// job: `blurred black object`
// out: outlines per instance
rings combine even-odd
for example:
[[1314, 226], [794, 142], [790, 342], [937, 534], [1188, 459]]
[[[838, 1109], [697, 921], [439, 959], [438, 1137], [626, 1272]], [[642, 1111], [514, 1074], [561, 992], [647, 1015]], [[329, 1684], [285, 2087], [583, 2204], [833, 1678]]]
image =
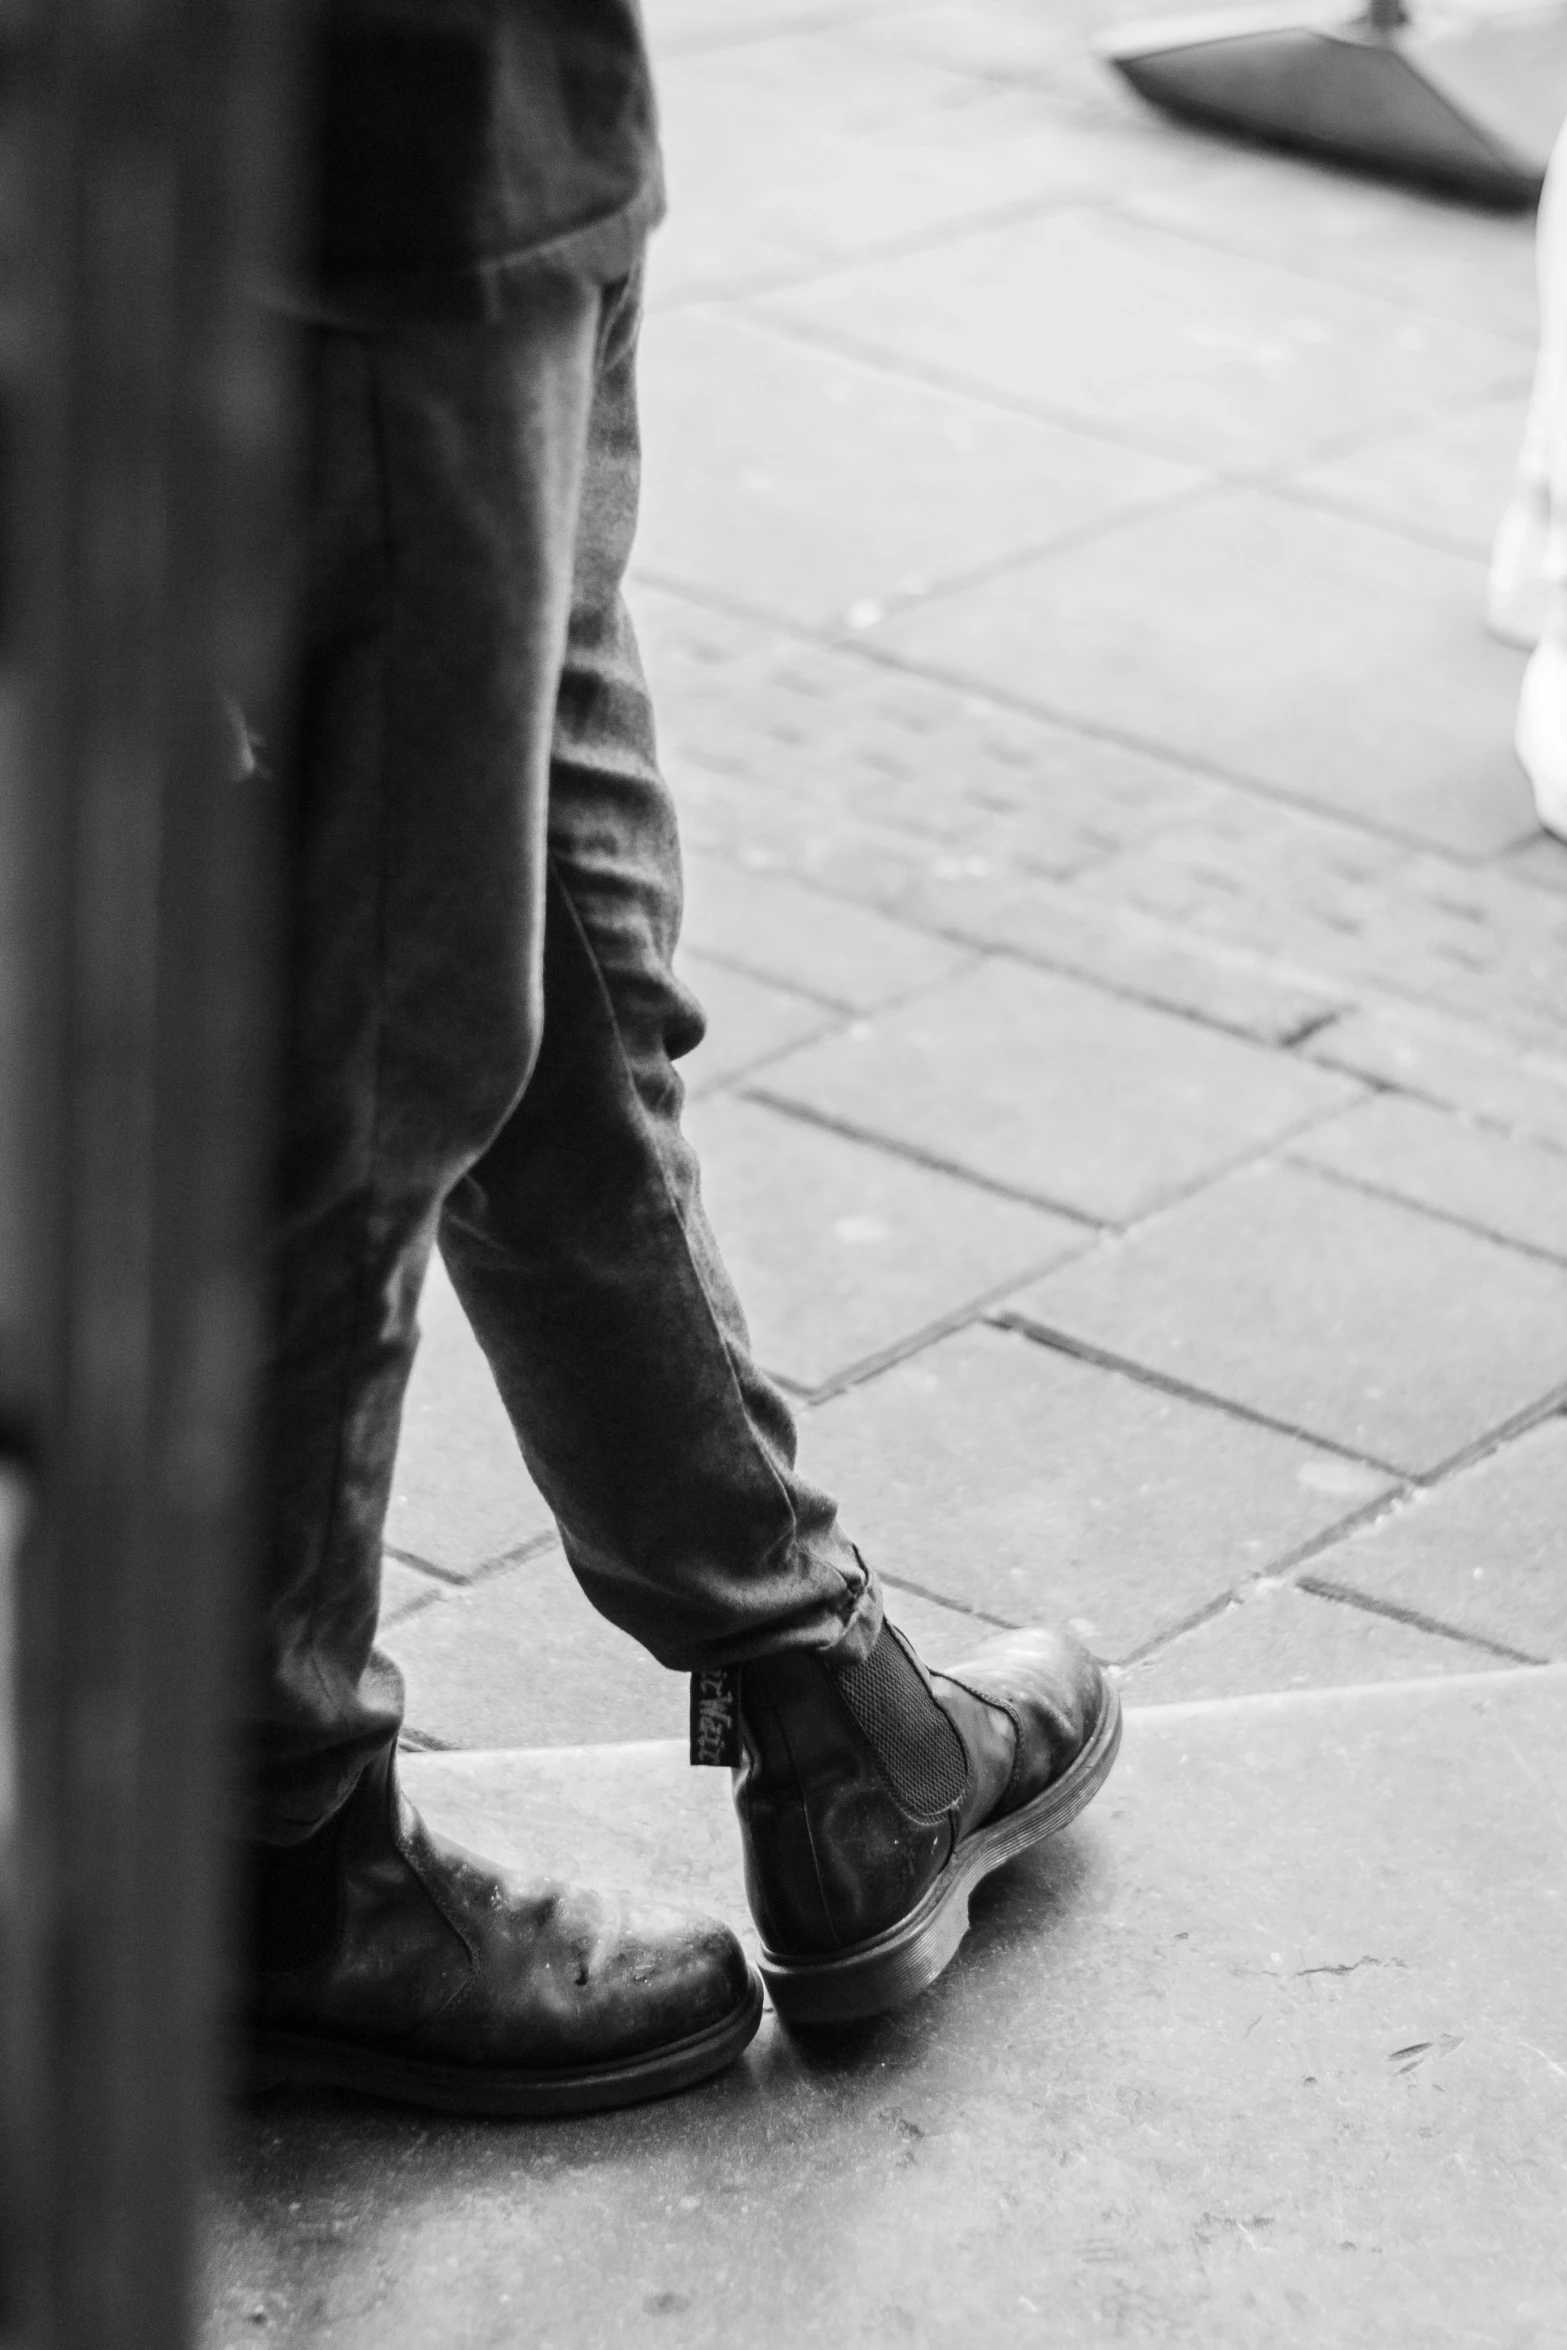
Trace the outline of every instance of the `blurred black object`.
[[259, 712], [278, 664], [276, 575], [288, 413], [276, 339], [254, 296], [278, 261], [288, 208], [294, 0], [0, 0], [0, 392], [5, 635], [0, 647], [0, 1903], [4, 2285], [0, 2338], [20, 2350], [182, 2350], [195, 2339], [201, 2197], [220, 2079], [226, 1682], [250, 1539], [250, 1396], [266, 1171], [275, 886], [268, 787], [238, 760], [218, 689]]
[[1552, 145], [1567, 111], [1567, 9], [1557, 6], [1483, 15], [1438, 14], [1413, 20], [1401, 0], [1372, 0], [1365, 14], [1354, 18], [1233, 12], [1120, 29], [1100, 52], [1151, 103], [1188, 119], [1405, 178], [1500, 206], [1523, 207], [1536, 201]]

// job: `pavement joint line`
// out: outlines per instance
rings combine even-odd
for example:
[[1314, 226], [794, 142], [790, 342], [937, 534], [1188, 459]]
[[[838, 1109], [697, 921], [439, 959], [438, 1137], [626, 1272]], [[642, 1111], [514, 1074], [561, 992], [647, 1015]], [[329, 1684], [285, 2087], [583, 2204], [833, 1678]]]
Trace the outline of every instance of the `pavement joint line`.
[[1409, 1475], [1415, 1492], [1435, 1492], [1453, 1478], [1488, 1460], [1522, 1436], [1567, 1410], [1567, 1382], [1563, 1382], [1429, 1469]]
[[[851, 253], [841, 250], [800, 253], [798, 267], [786, 263], [742, 286], [737, 280], [727, 290], [720, 279], [707, 288], [663, 297], [654, 306], [661, 311], [710, 306], [730, 311], [804, 289], [863, 268], [870, 268], [935, 251], [971, 236], [1063, 213], [1096, 209], [1091, 186], [1067, 185], [948, 216], [916, 230], [873, 239]], [[1090, 434], [1123, 449], [1137, 446], [1127, 436], [1107, 434], [1099, 428]], [[1017, 411], [1040, 421], [1042, 410], [1022, 404]], [[879, 357], [866, 362], [886, 373], [889, 363]], [[839, 356], [861, 356], [844, 350]]]
[[[1566, 1145], [1517, 1121], [1457, 1103], [1402, 1073], [1395, 1076], [1382, 1071], [1369, 1072], [1322, 1056], [1310, 1055], [1321, 1064], [1357, 1077], [1374, 1092], [1410, 1098], [1488, 1131], [1556, 1157], [1567, 1156]], [[1333, 1024], [1360, 1014], [1375, 1017], [1379, 1012], [1411, 1009], [1411, 1000], [1384, 996], [1369, 996], [1337, 1015]], [[1562, 1092], [1561, 1082], [1551, 1074], [1529, 1068], [1526, 1056], [1497, 1054], [1498, 1061], [1509, 1074]], [[1483, 1031], [1492, 1040], [1507, 1043], [1507, 1032], [1493, 1028]], [[1415, 1009], [1430, 1010], [1430, 1006], [1416, 1005]]]
[[[1270, 1051], [1293, 1051], [1336, 1023], [1368, 1008], [1370, 998], [1346, 995], [1341, 983], [1306, 967], [1278, 962], [1239, 944], [1193, 934], [1132, 904], [1078, 895], [1078, 904], [1104, 909], [1129, 930], [1146, 932], [1151, 950], [1167, 950], [1220, 974], [1240, 972], [1278, 988], [1337, 998], [1303, 1017], [1296, 1027], [1268, 1037], [1254, 1027], [1129, 978], [1104, 974], [1043, 945], [1025, 947], [1013, 939], [1001, 944], [961, 917], [930, 920], [875, 904], [870, 909], [903, 928], [968, 951], [976, 962], [1010, 960], [1071, 978], [1117, 1000], [1142, 1005]], [[1069, 876], [1019, 860], [1012, 870], [1021, 890], [1035, 880], [1070, 894], [1076, 878], [1120, 852], [1107, 851], [1085, 859]], [[816, 874], [808, 878], [789, 873], [791, 883], [835, 905], [863, 910], [868, 902]], [[874, 1017], [962, 974], [949, 973], [855, 1018]], [[1343, 1070], [1375, 1090], [1395, 1090], [1384, 1081]], [[693, 755], [692, 763], [729, 776], [728, 767]], [[771, 1062], [798, 1048], [791, 1044], [766, 1057]], [[738, 872], [753, 871], [737, 858], [728, 860]], [[722, 959], [694, 946], [712, 962]], [[745, 965], [747, 976], [762, 976]]]
[[1156, 1631], [1118, 1662], [1121, 1671], [1130, 1671], [1169, 1651], [1188, 1635], [1225, 1613], [1232, 1606], [1248, 1604], [1265, 1583], [1287, 1583], [1296, 1588], [1310, 1588], [1299, 1579], [1299, 1568], [1392, 1515], [1414, 1495], [1412, 1486], [1402, 1483], [1367, 1500], [1259, 1568], [1174, 1625]]
[[988, 1317], [994, 1326], [1014, 1330], [1028, 1340], [1191, 1403], [1220, 1411], [1404, 1483], [1409, 1481], [1410, 1471], [1330, 1437], [1136, 1361], [1041, 1322], [1014, 1308]]
[[[1392, 436], [1412, 419], [1389, 419], [1378, 431], [1330, 435], [1305, 450], [1240, 462], [1216, 463], [1158, 445], [1087, 410], [1007, 392], [998, 386], [885, 344], [857, 338], [854, 333], [782, 313], [768, 317], [775, 330], [804, 345], [854, 359], [881, 372], [964, 396], [974, 401], [1037, 422], [1042, 421], [1127, 452], [1199, 473], [1213, 489], [1271, 493], [1297, 472], [1334, 462]], [[1114, 204], [1070, 201], [1029, 205], [1023, 216], [1047, 218], [1061, 211], [1120, 219]], [[1491, 382], [1475, 400], [1477, 406], [1528, 392], [1528, 373]], [[769, 288], [750, 298], [760, 303], [872, 262], [825, 268], [794, 286]], [[1404, 535], [1395, 527], [1355, 509], [1352, 519]], [[928, 240], [932, 248], [961, 239], [961, 232]], [[1452, 403], [1452, 414], [1466, 413], [1467, 401]]]
[[447, 1586], [439, 1585], [424, 1593], [417, 1594], [400, 1605], [389, 1611], [382, 1607], [378, 1613], [377, 1631], [398, 1629], [415, 1621], [447, 1596]]
[[[1526, 396], [1531, 386], [1531, 368], [1526, 358], [1516, 384], [1499, 391], [1493, 387], [1460, 391], [1442, 400], [1435, 411], [1444, 421], [1476, 418], [1505, 398]], [[1368, 434], [1363, 424], [1347, 425], [1342, 432], [1324, 442], [1326, 457], [1307, 460], [1308, 464], [1331, 463], [1378, 447], [1388, 440], [1402, 437], [1406, 427], [1378, 427]]]
[[1096, 1236], [1121, 1229], [1039, 1191], [988, 1177], [941, 1155], [870, 1130], [797, 1101], [771, 1093], [767, 1088], [743, 1085], [736, 1088], [739, 1098], [750, 1100], [804, 1123], [839, 1135], [892, 1156], [964, 1182], [982, 1191], [1056, 1214]]
[[[1037, 423], [1044, 422], [1115, 451], [1200, 472], [1215, 491], [1251, 481], [1252, 476], [1219, 469], [1147, 442], [1091, 412], [1007, 393], [997, 386], [896, 350], [891, 346], [838, 333], [782, 313], [769, 314], [769, 324], [789, 339], [816, 350], [854, 360], [880, 372], [961, 396], [1002, 413]], [[1019, 209], [1019, 219], [1050, 216], [1053, 211], [1088, 212], [1098, 208], [1070, 200], [1060, 205], [1034, 204]], [[868, 264], [850, 260], [818, 273], [821, 278], [843, 275]], [[966, 230], [928, 241], [931, 249], [960, 240]], [[988, 225], [1013, 225], [1005, 221]]]
[[[891, 996], [879, 1000], [869, 1012], [856, 1005], [809, 988], [792, 979], [780, 979], [775, 972], [726, 951], [715, 951], [692, 941], [688, 952], [786, 993], [843, 1020], [875, 1019], [964, 975], [960, 969], [918, 981]], [[875, 911], [884, 922], [924, 939], [938, 937], [938, 933], [830, 892], [788, 874], [752, 867], [737, 859], [723, 859], [733, 872], [764, 881], [786, 879], [792, 888], [807, 892], [835, 911], [850, 907], [860, 913]], [[970, 941], [941, 941], [961, 947], [969, 956], [969, 968], [977, 968], [987, 959], [988, 951]], [[765, 1054], [762, 1059], [773, 1061], [811, 1041], [802, 1039]], [[738, 1083], [739, 1071], [724, 1083]]]
[[559, 1542], [558, 1529], [552, 1526], [527, 1537], [504, 1551], [480, 1560], [470, 1569], [463, 1571], [436, 1565], [419, 1555], [389, 1543], [382, 1544], [385, 1555], [433, 1578], [445, 1593], [460, 1593], [506, 1570], [541, 1554]]
[[397, 1742], [400, 1748], [414, 1753], [431, 1754], [441, 1754], [471, 1750], [463, 1750], [405, 1723], [399, 1729]]
[[[641, 583], [696, 607], [850, 659], [1018, 714], [1043, 721], [1062, 732], [1124, 750], [1268, 806], [1285, 808], [1308, 819], [1336, 824], [1368, 839], [1448, 864], [1462, 872], [1488, 869], [1536, 836], [1528, 834], [1498, 850], [1469, 853], [1319, 802], [1233, 769], [1200, 760], [1176, 746], [1073, 713], [958, 670], [904, 656], [864, 635], [838, 635], [726, 593], [700, 589], [652, 566], [639, 566], [631, 590]], [[1406, 1000], [1428, 1011], [1434, 1007], [1413, 997]], [[722, 772], [723, 761], [709, 761]]]
[[[876, 911], [906, 927], [993, 956], [1001, 955], [1084, 979], [1106, 993], [1145, 1003], [1274, 1049], [1294, 1051], [1355, 1014], [1404, 1013], [1475, 1032], [1502, 1062], [1526, 1078], [1567, 1090], [1567, 1066], [1558, 1048], [1527, 1039], [1514, 1029], [1454, 1009], [1440, 998], [1400, 992], [1385, 980], [1370, 982], [1267, 955], [1241, 941], [1194, 932], [1132, 901], [1074, 887], [1123, 853], [1113, 848], [1083, 856], [1069, 870], [1037, 864], [1023, 854], [994, 867], [999, 881], [1015, 880], [1020, 893], [1035, 881], [1071, 897], [1077, 905], [1106, 911], [1129, 930], [1147, 932], [1150, 943], [1223, 971], [1235, 970], [1330, 1000], [1295, 1032], [1272, 1038], [1211, 1012], [1200, 1012], [1163, 992], [1086, 970], [1083, 963], [1011, 940], [1001, 944], [961, 916], [936, 919], [887, 908], [845, 888], [829, 874], [789, 875], [797, 886], [850, 906], [872, 902]], [[1490, 872], [1511, 891], [1539, 893], [1541, 885], [1506, 871], [1507, 860], [1542, 837], [1537, 832], [1493, 855], [1467, 861], [1437, 847], [1419, 850], [1422, 862], [1449, 868], [1456, 877]], [[1341, 1065], [1375, 1090], [1406, 1092], [1450, 1110], [1456, 1106], [1404, 1080]], [[733, 781], [742, 780], [725, 758], [696, 749], [684, 753], [690, 764]], [[1313, 809], [1308, 818], [1358, 835], [1364, 829], [1325, 810]], [[1520, 1130], [1497, 1117], [1462, 1107], [1464, 1117], [1509, 1134]], [[1199, 779], [1222, 791], [1236, 788], [1223, 778], [1199, 769]], [[704, 853], [748, 871], [743, 861], [709, 845]], [[1532, 1136], [1541, 1148], [1562, 1151], [1550, 1137]], [[1063, 720], [1062, 732], [1084, 731]], [[858, 651], [852, 639], [836, 650]]]
[[407, 1567], [433, 1579], [437, 1584], [454, 1588], [463, 1588], [469, 1578], [462, 1573], [437, 1564], [414, 1552], [384, 1540], [381, 1546], [384, 1555]]
[[864, 1357], [810, 1389], [795, 1384], [793, 1390], [808, 1409], [817, 1409], [864, 1385], [957, 1332], [973, 1326], [997, 1327], [989, 1316], [989, 1308], [1029, 1283], [1078, 1260], [1088, 1249], [1068, 1256], [1056, 1253], [1035, 1263], [1031, 1269], [1011, 1275], [911, 1333]]
[[1517, 1665], [1539, 1668], [1554, 1661], [1548, 1655], [1542, 1656], [1471, 1630], [1462, 1630], [1419, 1609], [1389, 1600], [1379, 1599], [1327, 1577], [1305, 1576], [1297, 1578], [1295, 1588], [1367, 1613], [1407, 1625], [1422, 1632], [1481, 1649]]
[[[1371, 521], [1424, 549], [1485, 567], [1487, 559], [1474, 546], [1433, 530], [1422, 529], [1415, 522], [1378, 510], [1375, 515], [1365, 506], [1354, 503], [1349, 495], [1281, 477], [1271, 485], [1277, 495], [1302, 509], [1321, 513], [1352, 522]], [[1374, 449], [1375, 441], [1364, 445]], [[1333, 460], [1313, 460], [1317, 464]]]
[[878, 1581], [886, 1591], [900, 1591], [947, 1610], [1004, 1631], [1013, 1631], [1024, 1628], [1015, 1620], [1003, 1617], [947, 1595], [927, 1586], [888, 1572], [878, 1567], [876, 1571]]
[[734, 1093], [759, 1073], [768, 1069], [794, 1052], [826, 1041], [841, 1031], [843, 1020], [828, 1018], [822, 1027], [810, 1033], [764, 1051], [716, 1079], [703, 1081], [699, 1072], [692, 1078], [684, 1078], [688, 1100], [695, 1102], [706, 1102]]
[[[1485, 1697], [1542, 1684], [1567, 1689], [1567, 1664], [1555, 1660], [1541, 1664], [1510, 1665], [1464, 1673], [1407, 1677], [1363, 1683], [1333, 1684], [1213, 1698], [1175, 1700], [1143, 1704], [1128, 1700], [1127, 1710], [1137, 1712], [1141, 1727], [1178, 1727], [1186, 1720], [1310, 1710], [1326, 1704], [1373, 1708], [1387, 1702]], [[481, 1772], [493, 1760], [536, 1761], [551, 1774], [592, 1765], [609, 1756], [669, 1760], [688, 1757], [688, 1740], [672, 1739], [609, 1741], [569, 1746], [427, 1749], [433, 1753], [450, 1754], [463, 1771]]]
[[510, 1569], [540, 1556], [561, 1543], [558, 1528], [552, 1524], [549, 1528], [540, 1530], [505, 1551], [477, 1563], [466, 1579], [467, 1588], [487, 1581]]
[[[1052, 537], [1020, 546], [961, 572], [937, 579], [921, 590], [887, 596], [876, 625], [925, 610], [946, 598], [982, 586], [1046, 559], [1073, 552], [1130, 524], [1172, 511], [1204, 494], [1210, 485], [1205, 478], [1176, 488], [1121, 503], [1093, 520], [1083, 522]], [[848, 623], [834, 624], [851, 643], [858, 633]]]
[[[1403, 299], [1399, 294], [1354, 283], [1307, 266], [1297, 260], [1265, 256], [1230, 243], [1220, 235], [1187, 222], [1177, 223], [1160, 220], [1136, 208], [1148, 200], [1145, 192], [1104, 199], [1103, 208], [1130, 223], [1233, 260], [1258, 263], [1313, 286], [1366, 299], [1411, 318], [1460, 332], [1481, 333], [1518, 347], [1523, 374], [1522, 383], [1527, 388], [1537, 336], [1534, 330], [1525, 333], [1494, 325], [1478, 329], [1467, 318]], [[1356, 184], [1363, 189], [1366, 184], [1363, 177]]]
[[1300, 1166], [1347, 1190], [1393, 1203], [1438, 1223], [1473, 1233], [1523, 1256], [1561, 1268], [1567, 1264], [1567, 1250], [1550, 1248], [1509, 1235], [1472, 1217], [1420, 1200], [1364, 1175], [1325, 1164], [1307, 1157], [1296, 1157], [1292, 1149], [1284, 1154], [1292, 1165]]
[[[1141, 909], [1106, 899], [1106, 908], [1128, 925], [1148, 928], [1154, 948], [1165, 947], [1219, 973], [1241, 972], [1287, 991], [1292, 987], [1321, 995], [1337, 991], [1341, 1000], [1304, 1017], [1299, 1031], [1266, 1038], [1253, 1027], [1123, 977], [1104, 975], [1043, 946], [1028, 949], [1014, 942], [985, 944], [983, 951], [992, 959], [1006, 958], [1076, 979], [1122, 1001], [1140, 1004], [1271, 1051], [1292, 1051], [1297, 1043], [1361, 1007], [1360, 1001], [1346, 998], [1320, 975], [1227, 949], [1220, 943], [1181, 932], [1175, 924], [1164, 924]], [[952, 924], [934, 927], [933, 934], [954, 943], [979, 945], [979, 932]], [[1082, 895], [1077, 902], [1088, 907], [1102, 902]], [[1070, 891], [1069, 881], [1057, 885]]]
[[1239, 1594], [1249, 1586], [1241, 1585], [1227, 1589], [1172, 1626], [1163, 1626], [1120, 1658], [1107, 1661], [1107, 1668], [1120, 1681], [1143, 1666], [1178, 1646], [1183, 1639], [1225, 1615], [1234, 1605], [1243, 1604]]

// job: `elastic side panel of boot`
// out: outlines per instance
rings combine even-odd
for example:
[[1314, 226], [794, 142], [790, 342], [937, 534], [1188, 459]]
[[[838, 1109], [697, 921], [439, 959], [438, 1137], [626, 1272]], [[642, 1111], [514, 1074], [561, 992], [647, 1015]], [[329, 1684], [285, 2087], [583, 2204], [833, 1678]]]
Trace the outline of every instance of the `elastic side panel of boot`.
[[834, 1672], [836, 1686], [855, 1723], [870, 1746], [900, 1804], [914, 1819], [937, 1820], [962, 1798], [967, 1782], [969, 1760], [956, 1728], [933, 1695], [899, 1638], [886, 1626], [867, 1659]]

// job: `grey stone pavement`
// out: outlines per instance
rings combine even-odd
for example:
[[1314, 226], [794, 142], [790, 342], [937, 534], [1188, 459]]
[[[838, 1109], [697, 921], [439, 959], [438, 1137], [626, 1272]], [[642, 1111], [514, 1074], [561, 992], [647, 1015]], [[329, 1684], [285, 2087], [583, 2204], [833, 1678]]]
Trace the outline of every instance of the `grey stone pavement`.
[[[634, 594], [690, 864], [684, 966], [712, 1021], [688, 1075], [707, 1198], [765, 1361], [799, 1405], [802, 1457], [885, 1575], [893, 1611], [937, 1662], [992, 1626], [1065, 1618], [1120, 1672], [1131, 1725], [1113, 1788], [1071, 1837], [991, 1890], [954, 1974], [918, 2009], [825, 2049], [765, 2031], [730, 2081], [653, 2113], [541, 2131], [473, 2131], [325, 2104], [248, 2121], [218, 2249], [211, 2343], [963, 2342], [998, 2321], [1023, 2340], [1544, 2344], [1567, 2340], [1567, 1867], [1567, 1536], [1567, 852], [1540, 837], [1508, 741], [1521, 660], [1482, 632], [1484, 565], [1533, 361], [1532, 227], [1182, 132], [1123, 97], [1088, 48], [1112, 12], [1090, 0], [653, 0], [673, 200], [654, 255], [643, 367], [648, 479]], [[576, 1590], [448, 1285], [433, 1277], [388, 1534], [386, 1636], [409, 1685], [408, 1774], [436, 1812], [522, 1858], [687, 1891], [745, 1917], [722, 1786], [679, 1767], [686, 1689], [596, 1618]]]

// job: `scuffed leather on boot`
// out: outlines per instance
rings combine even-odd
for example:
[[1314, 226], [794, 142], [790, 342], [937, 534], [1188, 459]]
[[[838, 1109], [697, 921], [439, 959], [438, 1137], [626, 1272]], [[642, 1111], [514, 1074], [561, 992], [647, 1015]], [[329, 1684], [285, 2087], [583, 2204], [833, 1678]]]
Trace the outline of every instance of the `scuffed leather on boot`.
[[377, 1759], [308, 1854], [259, 1852], [250, 2017], [252, 2036], [276, 2047], [326, 2047], [450, 2073], [564, 2075], [656, 2057], [660, 2051], [719, 2028], [745, 2011], [753, 1996], [750, 1970], [736, 1938], [717, 1920], [629, 1906], [614, 1896], [552, 1882], [528, 1882], [431, 1832], [399, 1789], [390, 1752]]
[[1093, 1659], [1070, 1634], [1042, 1629], [1003, 1634], [958, 1666], [929, 1672], [902, 1634], [886, 1624], [877, 1643], [894, 1641], [912, 1669], [900, 1671], [904, 1753], [944, 1732], [953, 1739], [956, 1762], [942, 1804], [933, 1806], [899, 1773], [895, 1737], [868, 1735], [829, 1659], [792, 1653], [741, 1668], [740, 1720], [743, 1758], [733, 1777], [750, 1904], [766, 1949], [794, 1957], [817, 1956], [863, 1944], [897, 1924], [931, 1887], [962, 1839], [1027, 1802], [1062, 1776], [1082, 1749], [1098, 1715], [1104, 1681]]
[[[959, 1802], [968, 1782], [966, 1756], [956, 1740], [957, 1797], [932, 1811], [900, 1798], [859, 1721], [851, 1711], [830, 1662], [816, 1655], [787, 1654], [742, 1667], [740, 1716], [743, 1759], [734, 1774], [734, 1798], [741, 1827], [748, 1898], [763, 1940], [771, 1948], [813, 1952], [834, 1950], [870, 1937], [902, 1915], [939, 1872], [953, 1846]], [[939, 1715], [922, 1668], [917, 1668], [926, 1703]], [[877, 1644], [899, 1638], [885, 1626]]]
[[[998, 1715], [1010, 1723], [1010, 1758], [1005, 1781], [983, 1811], [963, 1821], [962, 1831], [1015, 1810], [1058, 1780], [1081, 1753], [1102, 1703], [1103, 1675], [1095, 1659], [1071, 1633], [1051, 1627], [1029, 1627], [999, 1635], [981, 1645], [968, 1660], [935, 1670], [931, 1676], [938, 1697], [958, 1721], [966, 1740], [976, 1737], [971, 1709], [977, 1704], [988, 1717], [983, 1735], [1002, 1744]], [[1000, 1751], [989, 1775], [993, 1782]]]

